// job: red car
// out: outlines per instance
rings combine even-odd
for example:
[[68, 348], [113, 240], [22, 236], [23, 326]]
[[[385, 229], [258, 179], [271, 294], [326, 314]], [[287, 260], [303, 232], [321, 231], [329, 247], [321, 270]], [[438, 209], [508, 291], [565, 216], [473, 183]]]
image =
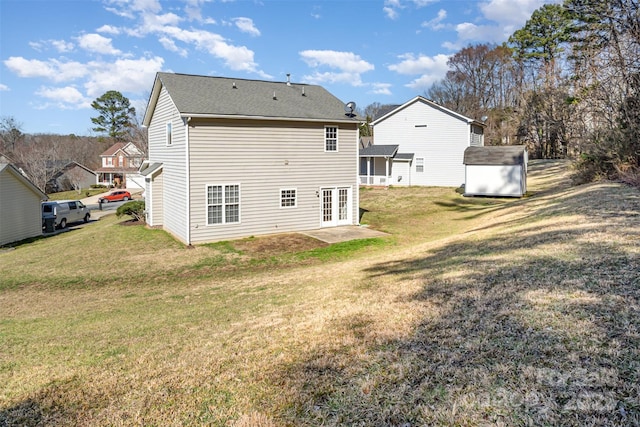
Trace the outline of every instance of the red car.
[[99, 198], [98, 201], [100, 203], [106, 203], [114, 201], [126, 201], [131, 200], [131, 195], [128, 191], [120, 190], [116, 190], [118, 191], [113, 191], [106, 195]]

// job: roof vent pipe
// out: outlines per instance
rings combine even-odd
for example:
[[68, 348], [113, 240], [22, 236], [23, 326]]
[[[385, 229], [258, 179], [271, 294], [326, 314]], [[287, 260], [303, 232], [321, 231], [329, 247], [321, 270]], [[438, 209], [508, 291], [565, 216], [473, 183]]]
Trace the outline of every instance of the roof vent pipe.
[[233, 89], [237, 89], [236, 83], [234, 82], [233, 81], [232, 87]]
[[303, 85], [302, 87], [302, 96], [306, 96], [305, 91], [305, 89]]
[[276, 93], [274, 90], [273, 95], [273, 100], [277, 100]]
[[291, 86], [290, 77], [290, 73], [288, 73], [286, 74], [287, 78], [287, 83], [286, 81], [287, 86]]

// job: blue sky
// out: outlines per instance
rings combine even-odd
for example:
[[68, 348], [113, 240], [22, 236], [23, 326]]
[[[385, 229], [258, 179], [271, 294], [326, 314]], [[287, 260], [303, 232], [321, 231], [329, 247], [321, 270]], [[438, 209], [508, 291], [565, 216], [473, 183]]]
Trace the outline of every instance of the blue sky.
[[385, 0], [381, 1], [359, 0], [336, 1], [304, 0], [166, 0], [0, 0], [0, 116], [16, 118], [25, 133], [93, 135], [90, 118], [97, 115], [89, 104], [108, 90], [118, 90], [129, 99], [140, 114], [144, 112], [155, 74], [159, 71], [240, 78], [285, 81], [288, 72], [293, 82], [321, 85], [345, 102], [353, 100], [360, 109], [375, 102], [401, 104], [418, 95], [423, 95], [430, 85], [444, 76], [448, 57], [469, 44], [503, 42], [517, 29], [522, 27], [533, 11], [549, 0]]

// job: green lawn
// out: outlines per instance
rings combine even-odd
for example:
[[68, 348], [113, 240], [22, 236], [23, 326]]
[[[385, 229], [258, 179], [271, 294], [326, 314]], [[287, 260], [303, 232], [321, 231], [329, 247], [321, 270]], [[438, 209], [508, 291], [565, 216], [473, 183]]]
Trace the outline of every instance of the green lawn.
[[640, 191], [611, 182], [569, 188], [564, 162], [531, 162], [528, 196], [522, 199], [463, 198], [451, 188], [368, 189], [361, 191], [362, 221], [392, 236], [328, 246], [296, 234], [224, 242], [187, 248], [162, 231], [121, 225], [124, 220], [110, 215], [81, 229], [22, 244], [0, 256], [0, 425], [154, 425], [285, 426], [347, 425], [385, 426], [452, 425], [636, 425], [640, 424]]

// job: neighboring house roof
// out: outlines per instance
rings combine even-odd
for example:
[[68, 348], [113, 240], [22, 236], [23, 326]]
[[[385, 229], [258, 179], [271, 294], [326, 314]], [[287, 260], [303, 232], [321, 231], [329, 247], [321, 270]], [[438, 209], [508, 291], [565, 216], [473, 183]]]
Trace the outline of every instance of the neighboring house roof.
[[78, 167], [90, 173], [96, 175], [94, 174], [96, 173], [87, 167], [74, 161], [68, 163], [58, 170], [54, 176], [58, 176], [71, 169], [75, 167]]
[[473, 146], [465, 149], [463, 163], [466, 165], [524, 165], [526, 157], [525, 155], [526, 149], [524, 146], [487, 146], [477, 147]]
[[104, 157], [110, 157], [115, 156], [118, 151], [123, 151], [124, 154], [130, 157], [141, 156], [140, 150], [131, 142], [123, 143], [125, 142], [119, 142], [114, 144], [105, 151], [99, 156]]
[[277, 119], [292, 119], [310, 121], [358, 122], [363, 120], [356, 115], [352, 117], [345, 113], [345, 104], [321, 86], [286, 82], [281, 82], [167, 73], [157, 73], [147, 109], [143, 121], [143, 125], [149, 125], [162, 88], [166, 89], [182, 117]]
[[394, 157], [394, 161], [412, 161], [414, 157], [414, 153], [397, 153]]
[[397, 152], [399, 145], [370, 145], [370, 146], [363, 148], [359, 150], [359, 157], [393, 157]]
[[10, 164], [6, 163], [0, 163], [0, 174], [6, 171], [14, 176], [20, 181], [28, 188], [39, 196], [40, 196], [42, 200], [47, 200], [48, 198], [46, 194], [39, 188], [29, 179], [25, 176], [14, 166]]
[[385, 105], [380, 108], [372, 119], [374, 121], [384, 116], [388, 113], [396, 109], [402, 105], [400, 104], [388, 104], [390, 105]]
[[487, 125], [485, 123], [472, 119], [448, 109], [430, 100], [421, 96], [416, 96], [416, 97], [403, 104], [381, 116], [372, 122], [371, 125], [375, 127], [375, 125], [385, 120], [399, 111], [417, 102], [421, 102], [426, 104], [434, 108], [459, 119], [469, 124], [473, 123], [479, 126], [485, 127]]

